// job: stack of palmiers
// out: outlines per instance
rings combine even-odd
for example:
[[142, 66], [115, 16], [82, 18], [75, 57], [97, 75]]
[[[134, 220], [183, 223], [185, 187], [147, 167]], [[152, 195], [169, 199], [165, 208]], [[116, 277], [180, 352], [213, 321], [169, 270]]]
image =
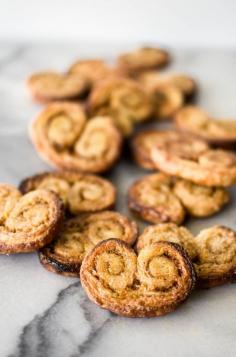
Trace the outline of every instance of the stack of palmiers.
[[[24, 179], [18, 189], [8, 184], [0, 184], [0, 254], [24, 253], [38, 251], [40, 262], [47, 270], [58, 274], [80, 278], [81, 283], [90, 299], [100, 306], [120, 315], [132, 317], [158, 316], [171, 312], [187, 299], [194, 288], [211, 287], [236, 280], [236, 232], [229, 228], [219, 225], [202, 230], [195, 238], [187, 228], [180, 226], [187, 216], [204, 217], [218, 213], [229, 200], [229, 194], [225, 189], [236, 182], [236, 154], [224, 149], [234, 149], [236, 142], [236, 123], [231, 120], [213, 120], [201, 109], [187, 104], [197, 95], [197, 84], [189, 75], [161, 71], [171, 60], [169, 53], [163, 49], [146, 47], [119, 56], [114, 67], [100, 59], [78, 60], [63, 74], [51, 71], [34, 74], [28, 79], [28, 86], [33, 99], [47, 105], [30, 125], [29, 133], [36, 150], [43, 159], [61, 171], [40, 173]], [[128, 206], [136, 216], [155, 225], [146, 227], [140, 236], [137, 223], [115, 210], [117, 189], [105, 178], [96, 175], [110, 171], [122, 154], [122, 143], [128, 139], [134, 160], [142, 168], [153, 171], [132, 184], [128, 191]], [[152, 129], [135, 132], [137, 127], [150, 120], [157, 121], [171, 119], [176, 126], [167, 130]]]

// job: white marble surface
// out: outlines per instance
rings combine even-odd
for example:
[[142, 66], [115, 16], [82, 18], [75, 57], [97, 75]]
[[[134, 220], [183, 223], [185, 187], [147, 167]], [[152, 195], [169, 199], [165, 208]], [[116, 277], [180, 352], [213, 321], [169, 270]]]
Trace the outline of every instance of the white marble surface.
[[[194, 292], [188, 301], [175, 312], [164, 317], [149, 319], [133, 319], [121, 318], [99, 308], [88, 301], [77, 279], [65, 278], [45, 271], [40, 265], [36, 253], [11, 256], [0, 256], [0, 356], [29, 357], [63, 357], [88, 356], [117, 357], [123, 356], [150, 357], [158, 355], [164, 357], [206, 357], [236, 356], [236, 308], [236, 285], [224, 286], [210, 290]], [[36, 45], [0, 43], [0, 181], [16, 184], [26, 176], [49, 168], [37, 156], [27, 137], [27, 126], [29, 121], [40, 110], [39, 106], [32, 104], [25, 89], [24, 79], [33, 71], [48, 68], [63, 70], [79, 56], [103, 56], [110, 59], [121, 49], [114, 46], [101, 47], [93, 45], [87, 46], [79, 44], [55, 45], [46, 44]], [[236, 90], [236, 51], [223, 52], [218, 50], [205, 51], [179, 50], [173, 52], [175, 59], [174, 68], [191, 74], [198, 79], [201, 88], [198, 102], [214, 115], [236, 116], [235, 96]], [[137, 177], [145, 173], [127, 160], [119, 164], [110, 176], [120, 191], [118, 208], [126, 213], [125, 196], [128, 185]], [[231, 189], [232, 203], [220, 214], [206, 220], [194, 220], [187, 222], [193, 232], [216, 223], [225, 224], [236, 229], [236, 191]]]

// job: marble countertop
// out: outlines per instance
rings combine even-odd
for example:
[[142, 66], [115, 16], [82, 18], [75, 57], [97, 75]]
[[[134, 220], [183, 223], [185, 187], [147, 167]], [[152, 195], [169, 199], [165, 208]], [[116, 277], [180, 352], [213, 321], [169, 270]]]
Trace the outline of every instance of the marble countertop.
[[[131, 319], [118, 317], [96, 306], [87, 299], [78, 280], [59, 276], [48, 272], [41, 267], [36, 254], [21, 254], [23, 255], [0, 256], [0, 357], [71, 357], [82, 356], [117, 357], [123, 356], [150, 357], [154, 356], [169, 357], [206, 357], [236, 356], [236, 308], [236, 285], [223, 286], [209, 290], [197, 291], [193, 293], [189, 300], [173, 313], [160, 318], [144, 319]], [[27, 124], [37, 113], [42, 108], [31, 102], [25, 87], [25, 78], [32, 72], [47, 68], [63, 70], [78, 57], [95, 56], [102, 56], [110, 60], [122, 49], [117, 46], [106, 46], [78, 44], [38, 44], [0, 43], [0, 181], [15, 184], [28, 175], [49, 169], [37, 156], [27, 136]], [[199, 103], [214, 115], [235, 117], [236, 113], [235, 95], [236, 91], [236, 51], [204, 50], [179, 50], [172, 51], [175, 59], [173, 69], [189, 73], [199, 81], [200, 85]], [[111, 178], [119, 190], [118, 209], [126, 213], [125, 194], [128, 186], [137, 177], [143, 175], [143, 171], [130, 162], [124, 160], [112, 171]], [[195, 233], [201, 229], [217, 223], [236, 228], [236, 190], [231, 188], [232, 202], [219, 214], [209, 219], [188, 221], [187, 225]]]

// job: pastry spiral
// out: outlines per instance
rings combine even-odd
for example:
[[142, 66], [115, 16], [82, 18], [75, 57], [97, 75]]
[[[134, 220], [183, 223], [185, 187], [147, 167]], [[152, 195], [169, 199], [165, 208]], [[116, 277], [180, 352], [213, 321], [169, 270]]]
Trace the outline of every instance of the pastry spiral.
[[132, 211], [140, 217], [145, 220], [152, 223], [169, 222], [173, 222], [178, 224], [182, 223], [185, 217], [185, 211], [178, 197], [174, 194], [172, 189], [173, 183], [171, 177], [161, 173], [145, 176], [134, 183], [130, 188], [128, 192], [128, 205], [131, 211]]
[[161, 241], [165, 241], [169, 242], [176, 243], [182, 246], [189, 256], [192, 261], [196, 260], [197, 256], [197, 249], [194, 240], [195, 239], [191, 232], [186, 228], [182, 226], [178, 226], [172, 223], [163, 223], [161, 224], [154, 225], [145, 228], [143, 232], [138, 238], [136, 246], [137, 251], [139, 251], [145, 247], [154, 243]]
[[84, 77], [73, 74], [65, 74], [63, 75], [56, 72], [43, 72], [32, 75], [28, 80], [28, 87], [33, 98], [37, 101], [42, 102], [46, 102], [58, 100], [66, 100], [75, 99], [80, 97], [86, 93], [88, 86], [88, 81]]
[[174, 86], [183, 93], [184, 97], [187, 99], [194, 96], [197, 91], [197, 87], [196, 83], [192, 78], [188, 76], [183, 74], [173, 73], [164, 73], [156, 71], [147, 71], [138, 76], [137, 80], [145, 87], [145, 88], [150, 89], [154, 88], [159, 85], [166, 84]]
[[112, 183], [105, 179], [94, 175], [89, 175], [68, 171], [61, 171], [57, 172], [51, 172], [39, 174], [25, 179], [20, 185], [21, 192], [25, 193], [37, 189], [47, 189], [56, 193], [63, 201], [65, 206], [70, 213], [75, 215], [81, 213], [101, 211], [113, 207], [116, 199], [116, 190]]
[[51, 241], [58, 230], [63, 217], [63, 208], [61, 202], [54, 193], [44, 190], [36, 190], [22, 196], [20, 192], [10, 185], [0, 184], [0, 254], [4, 254], [19, 253], [35, 251]]
[[125, 73], [130, 76], [134, 76], [141, 72], [152, 69], [159, 68], [166, 66], [170, 61], [170, 56], [168, 52], [164, 50], [159, 48], [143, 47], [132, 52], [123, 54], [118, 57], [118, 67]]
[[176, 176], [193, 182], [200, 185], [207, 186], [223, 186], [225, 187], [233, 184], [236, 180], [236, 156], [234, 153], [222, 150], [210, 150], [207, 144], [203, 141], [189, 137], [183, 136], [176, 140], [171, 140], [167, 137], [166, 141], [159, 143], [154, 147], [152, 149], [151, 156], [155, 167], [168, 174]]
[[78, 276], [79, 274], [80, 267], [85, 255], [98, 243], [109, 238], [116, 238], [124, 241], [131, 246], [136, 240], [138, 233], [137, 223], [130, 221], [124, 216], [117, 212], [107, 211], [103, 211], [105, 212], [83, 215], [79, 216], [75, 218], [66, 220], [60, 233], [52, 243], [41, 250], [39, 255], [42, 265], [48, 270], [60, 274], [70, 276]]
[[104, 81], [97, 85], [91, 93], [89, 99], [89, 107], [92, 114], [110, 115], [125, 136], [132, 134], [135, 124], [147, 120], [150, 116], [152, 112], [152, 107], [150, 98], [136, 82], [128, 79], [120, 78], [112, 78]]
[[215, 226], [210, 228], [202, 230], [195, 238], [195, 241], [198, 253], [198, 260], [195, 264], [196, 271], [198, 276], [198, 285], [201, 287], [211, 287], [235, 280], [236, 268], [236, 233], [232, 229], [222, 226]]
[[37, 118], [30, 127], [30, 133], [33, 143], [38, 151], [45, 160], [55, 166], [62, 169], [77, 170], [83, 172], [97, 173], [108, 170], [118, 158], [120, 154], [122, 138], [120, 132], [115, 126], [110, 118], [106, 117], [96, 117], [87, 121], [83, 110], [77, 103], [54, 103], [48, 106]]
[[208, 114], [199, 108], [195, 106], [187, 106], [178, 111], [175, 117], [175, 122], [177, 129], [183, 132], [200, 138], [207, 141], [210, 144], [216, 146], [228, 148], [235, 148], [236, 142], [236, 124], [235, 120], [216, 119], [212, 119]]
[[173, 188], [174, 192], [180, 200], [183, 205], [191, 216], [200, 217], [204, 217], [212, 215], [221, 210], [222, 207], [229, 202], [229, 195], [227, 191], [223, 188], [219, 187], [208, 187], [200, 185], [195, 184], [189, 181], [178, 179], [175, 183]]
[[138, 257], [135, 253], [126, 243], [116, 239], [111, 239], [102, 242], [95, 247], [85, 258], [82, 264], [80, 276], [82, 285], [91, 300], [102, 307], [120, 315], [131, 317], [160, 316], [168, 313], [176, 309], [189, 295], [195, 283], [195, 274], [192, 264], [184, 252], [179, 245], [167, 242], [159, 242], [140, 250]]

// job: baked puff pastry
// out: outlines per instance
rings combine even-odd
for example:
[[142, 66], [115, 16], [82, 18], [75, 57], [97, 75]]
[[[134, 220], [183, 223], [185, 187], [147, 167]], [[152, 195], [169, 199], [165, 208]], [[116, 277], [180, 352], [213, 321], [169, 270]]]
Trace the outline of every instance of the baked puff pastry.
[[207, 186], [221, 186], [225, 187], [234, 184], [236, 180], [236, 155], [232, 152], [222, 150], [210, 149], [208, 145], [203, 141], [191, 137], [183, 136], [178, 139], [170, 141], [167, 136], [167, 140], [156, 144], [152, 149], [151, 155], [154, 166], [167, 174], [176, 176], [193, 182], [200, 185]]
[[43, 111], [30, 126], [30, 134], [32, 141], [42, 158], [56, 167], [63, 169], [75, 170], [83, 172], [94, 173], [103, 172], [111, 168], [120, 155], [122, 139], [121, 134], [114, 124], [111, 118], [98, 116], [86, 121], [85, 113], [79, 104], [65, 102], [63, 103], [56, 102], [47, 106]]
[[118, 58], [117, 62], [118, 66], [122, 71], [128, 75], [133, 76], [137, 75], [138, 73], [152, 69], [160, 68], [166, 66], [170, 61], [170, 57], [169, 53], [165, 50], [158, 48], [147, 47], [143, 47], [132, 52], [121, 54]]
[[175, 310], [189, 295], [194, 286], [195, 280], [195, 274], [193, 266], [188, 257], [179, 245], [167, 242], [160, 242], [146, 247], [139, 251], [138, 256], [126, 243], [116, 239], [111, 239], [99, 243], [85, 258], [82, 264], [80, 276], [82, 285], [91, 300], [103, 308], [107, 309], [119, 315], [130, 317], [153, 317], [163, 315]]
[[227, 148], [236, 148], [236, 120], [218, 119], [214, 119], [209, 116], [205, 111], [196, 106], [186, 106], [177, 112], [175, 116], [175, 120], [176, 128], [181, 131], [190, 135], [198, 137], [204, 140], [210, 144], [210, 145]]
[[94, 175], [81, 174], [76, 172], [68, 171], [60, 171], [56, 172], [49, 172], [36, 175], [27, 178], [20, 183], [20, 191], [24, 193], [37, 189], [47, 189], [54, 192], [62, 199], [65, 206], [69, 213], [73, 215], [84, 213], [100, 211], [111, 208], [114, 206], [116, 198], [116, 190], [112, 183], [105, 179]]
[[85, 77], [72, 74], [61, 74], [56, 72], [50, 71], [33, 74], [27, 81], [28, 88], [32, 96], [36, 101], [44, 103], [46, 102], [64, 100], [73, 100], [79, 98], [85, 94], [88, 88], [88, 82]]
[[93, 116], [94, 115], [107, 115], [111, 116], [115, 123], [121, 130], [124, 136], [128, 136], [132, 134], [135, 124], [142, 122], [148, 119], [152, 113], [152, 104], [149, 95], [133, 80], [122, 78], [114, 78], [103, 81], [97, 85], [91, 93], [89, 98], [88, 105]]
[[208, 187], [195, 184], [189, 181], [183, 180], [166, 175], [162, 173], [157, 173], [155, 174], [145, 176], [132, 184], [128, 192], [128, 205], [131, 211], [144, 220], [153, 223], [172, 222], [178, 224], [182, 223], [187, 212], [190, 216], [197, 217], [205, 217], [213, 215], [222, 209], [229, 201], [229, 194], [224, 188], [218, 187]]
[[198, 259], [195, 265], [198, 278], [198, 285], [201, 287], [207, 288], [223, 284], [228, 282], [235, 281], [236, 275], [236, 232], [229, 228], [220, 225], [202, 230], [195, 238], [196, 247], [198, 252]]
[[174, 193], [172, 188], [173, 186], [173, 182], [171, 177], [162, 173], [158, 173], [151, 175], [145, 176], [137, 181], [129, 188], [128, 195], [128, 203], [129, 209], [141, 218], [151, 223], [172, 222], [179, 224], [181, 224], [185, 217], [185, 210], [178, 197]]
[[58, 230], [63, 219], [63, 207], [61, 202], [55, 194], [46, 190], [36, 190], [24, 195], [23, 195], [13, 186], [4, 184], [0, 184], [0, 254], [7, 254], [31, 252], [36, 250], [51, 242]]
[[137, 241], [136, 247], [138, 251], [159, 241], [167, 241], [177, 243], [181, 245], [190, 257], [194, 265], [197, 276], [197, 286], [201, 288], [209, 288], [229, 282], [235, 282], [236, 272], [236, 232], [227, 227], [217, 225], [203, 230], [195, 237], [184, 227], [177, 227], [176, 225], [168, 223], [147, 227], [140, 236]]
[[96, 213], [78, 216], [78, 217], [66, 220], [60, 232], [51, 244], [42, 249], [39, 254], [40, 261], [47, 270], [63, 275], [70, 276], [79, 276], [80, 267], [85, 255], [98, 243], [109, 238], [116, 238], [124, 241], [131, 246], [136, 240], [138, 233], [137, 224], [117, 212], [105, 211], [100, 213]]

